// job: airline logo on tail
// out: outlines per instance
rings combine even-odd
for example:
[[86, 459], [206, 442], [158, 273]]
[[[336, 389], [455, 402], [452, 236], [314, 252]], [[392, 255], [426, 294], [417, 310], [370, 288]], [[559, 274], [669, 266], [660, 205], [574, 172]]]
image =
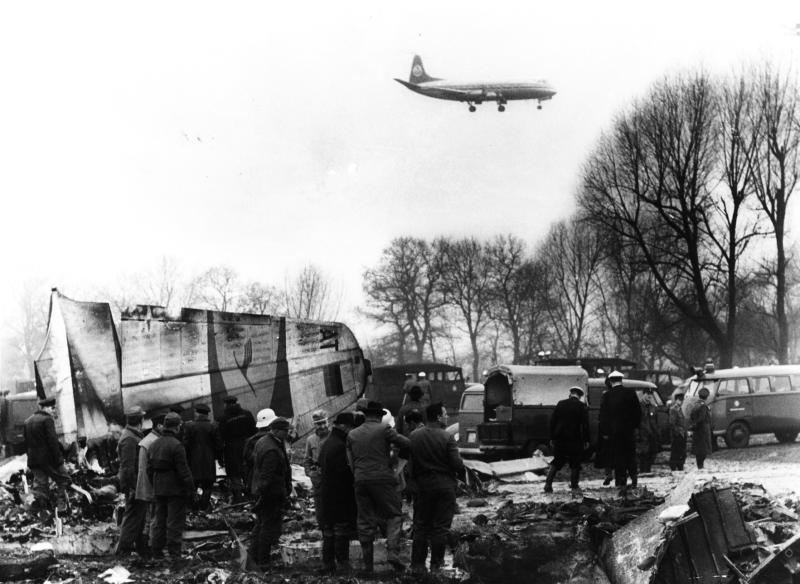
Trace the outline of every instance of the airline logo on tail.
[[412, 64], [409, 80], [412, 83], [417, 84], [436, 80], [438, 79], [433, 78], [426, 74], [422, 60], [420, 56], [415, 55]]

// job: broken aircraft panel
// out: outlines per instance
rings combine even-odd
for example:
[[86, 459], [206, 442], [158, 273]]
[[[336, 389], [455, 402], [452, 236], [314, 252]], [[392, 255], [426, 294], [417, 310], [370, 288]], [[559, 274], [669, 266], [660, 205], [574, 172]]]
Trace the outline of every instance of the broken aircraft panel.
[[139, 404], [146, 412], [181, 404], [185, 408], [202, 401], [211, 406], [214, 418], [222, 415], [225, 397], [236, 396], [242, 406], [254, 413], [269, 406], [279, 415], [292, 418], [301, 435], [311, 429], [311, 412], [320, 407], [334, 413], [348, 407], [364, 392], [370, 368], [352, 332], [343, 323], [300, 320], [287, 317], [189, 309], [183, 309], [178, 317], [169, 316], [162, 307], [141, 305], [121, 313], [118, 335], [107, 303], [73, 301], [53, 289], [47, 337], [35, 364], [39, 394], [57, 397], [59, 434], [69, 443], [80, 433], [90, 438], [104, 435], [109, 421], [121, 421], [124, 409]]

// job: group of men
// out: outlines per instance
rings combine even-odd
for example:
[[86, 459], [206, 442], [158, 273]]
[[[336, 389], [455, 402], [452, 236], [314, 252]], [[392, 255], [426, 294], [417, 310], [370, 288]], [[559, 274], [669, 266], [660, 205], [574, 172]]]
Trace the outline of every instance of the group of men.
[[[613, 479], [622, 496], [627, 492], [629, 484], [631, 488], [637, 488], [639, 472], [650, 472], [658, 450], [660, 439], [656, 413], [659, 404], [651, 388], [644, 388], [640, 397], [634, 388], [624, 386], [622, 373], [614, 371], [606, 377], [606, 389], [603, 393], [600, 406], [595, 466], [607, 470], [604, 485], [609, 485]], [[567, 463], [570, 468], [570, 489], [578, 493], [582, 460], [587, 459], [590, 442], [588, 409], [582, 398], [584, 393], [582, 387], [570, 387], [568, 398], [557, 403], [550, 420], [550, 435], [554, 454], [544, 486], [545, 493], [553, 493], [553, 481], [559, 470]], [[711, 450], [710, 412], [706, 400], [710, 392], [704, 387], [698, 391], [698, 400], [690, 407], [688, 425], [683, 409], [684, 394], [676, 391], [669, 409], [669, 421], [671, 445], [670, 470], [683, 471], [686, 457], [687, 431], [693, 431], [693, 445], [698, 468], [702, 470], [705, 458]]]
[[304, 465], [314, 487], [318, 521], [323, 535], [322, 557], [325, 571], [350, 571], [349, 546], [353, 538], [360, 543], [364, 574], [374, 571], [374, 542], [380, 533], [386, 536], [388, 562], [398, 571], [406, 568], [401, 556], [404, 489], [413, 501], [413, 528], [411, 569], [414, 574], [424, 574], [430, 550], [430, 569], [435, 570], [443, 566], [448, 534], [456, 508], [456, 491], [457, 477], [464, 467], [454, 439], [445, 429], [448, 415], [442, 403], [431, 404], [423, 401], [423, 390], [416, 384], [409, 392], [410, 400], [398, 414], [396, 428], [385, 422], [383, 405], [375, 400], [360, 404], [356, 412], [341, 412], [333, 420], [332, 428], [328, 430], [324, 412], [314, 413], [315, 433], [307, 440]]

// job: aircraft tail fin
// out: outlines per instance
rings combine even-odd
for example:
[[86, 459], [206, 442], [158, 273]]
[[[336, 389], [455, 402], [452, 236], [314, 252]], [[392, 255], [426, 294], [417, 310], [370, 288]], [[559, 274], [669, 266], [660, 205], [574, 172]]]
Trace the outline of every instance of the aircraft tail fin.
[[425, 71], [421, 57], [419, 55], [415, 55], [413, 59], [409, 80], [410, 83], [415, 84], [430, 81], [434, 81], [438, 79], [429, 76]]

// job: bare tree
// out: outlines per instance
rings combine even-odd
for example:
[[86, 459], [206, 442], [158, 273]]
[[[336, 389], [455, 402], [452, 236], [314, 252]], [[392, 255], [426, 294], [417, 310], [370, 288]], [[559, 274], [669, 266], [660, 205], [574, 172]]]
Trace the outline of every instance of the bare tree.
[[221, 265], [210, 268], [196, 280], [198, 299], [204, 307], [214, 310], [226, 312], [234, 308], [238, 293], [238, 276], [235, 270], [227, 266]]
[[3, 351], [3, 376], [9, 375], [11, 379], [4, 379], [5, 383], [16, 377], [28, 380], [33, 379], [33, 361], [42, 347], [46, 333], [48, 318], [48, 288], [41, 282], [27, 279], [23, 284], [18, 296], [16, 317], [4, 323], [7, 334], [4, 340], [4, 348], [10, 349], [9, 354]]
[[313, 265], [307, 265], [295, 276], [286, 278], [283, 295], [283, 301], [287, 315], [296, 318], [316, 320], [336, 320], [341, 306], [341, 290], [336, 290], [332, 281], [317, 267]]
[[240, 292], [237, 299], [236, 309], [241, 312], [263, 315], [280, 313], [281, 305], [281, 294], [278, 289], [272, 286], [258, 282], [250, 282]]

